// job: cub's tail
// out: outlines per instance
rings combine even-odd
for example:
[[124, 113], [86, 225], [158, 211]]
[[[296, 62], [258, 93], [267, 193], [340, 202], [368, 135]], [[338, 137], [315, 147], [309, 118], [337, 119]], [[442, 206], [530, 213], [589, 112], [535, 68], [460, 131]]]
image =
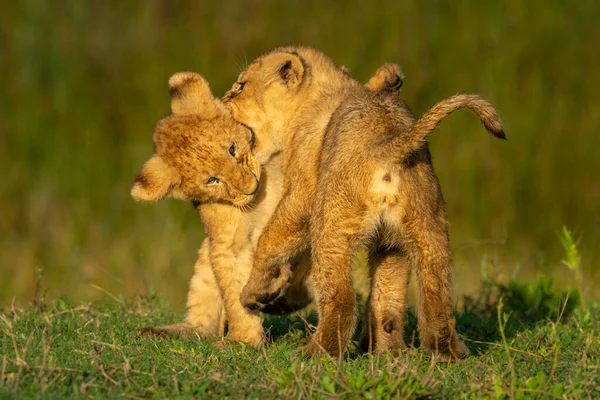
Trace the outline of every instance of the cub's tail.
[[407, 136], [402, 139], [405, 154], [417, 150], [424, 142], [429, 134], [438, 126], [441, 121], [451, 113], [462, 108], [468, 108], [477, 114], [487, 131], [496, 137], [505, 140], [507, 139], [504, 131], [503, 125], [494, 107], [487, 101], [478, 95], [466, 94], [457, 95], [451, 96], [439, 102], [432, 107], [419, 119], [413, 124]]

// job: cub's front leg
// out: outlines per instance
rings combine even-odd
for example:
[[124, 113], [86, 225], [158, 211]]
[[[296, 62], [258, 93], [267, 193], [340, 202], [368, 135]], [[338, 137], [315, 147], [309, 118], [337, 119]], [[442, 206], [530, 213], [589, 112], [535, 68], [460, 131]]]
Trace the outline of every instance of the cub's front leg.
[[240, 302], [240, 294], [249, 277], [252, 264], [252, 246], [236, 242], [238, 229], [243, 229], [239, 223], [242, 219], [241, 210], [230, 206], [221, 204], [205, 204], [200, 206], [200, 211], [205, 229], [210, 239], [210, 259], [213, 272], [221, 294], [226, 316], [228, 323], [228, 337], [233, 340], [245, 342], [256, 345], [263, 341], [262, 320], [257, 312], [246, 309]]
[[292, 281], [292, 270], [288, 261], [304, 248], [308, 247], [308, 227], [304, 204], [298, 202], [299, 196], [284, 195], [277, 208], [272, 218], [263, 231], [259, 239], [250, 276], [242, 292], [240, 299], [241, 303], [250, 310], [260, 311], [267, 309], [269, 305], [276, 302], [284, 293]]
[[224, 248], [223, 243], [218, 243], [219, 239], [215, 239], [216, 243], [212, 243], [213, 239], [211, 239], [211, 262], [218, 285], [221, 291], [228, 323], [228, 332], [227, 336], [232, 340], [245, 342], [256, 345], [261, 343], [264, 337], [262, 326], [262, 320], [257, 312], [245, 308], [240, 302], [240, 295], [245, 284], [250, 274], [250, 270], [252, 263], [252, 252], [248, 249], [236, 257], [230, 249]]

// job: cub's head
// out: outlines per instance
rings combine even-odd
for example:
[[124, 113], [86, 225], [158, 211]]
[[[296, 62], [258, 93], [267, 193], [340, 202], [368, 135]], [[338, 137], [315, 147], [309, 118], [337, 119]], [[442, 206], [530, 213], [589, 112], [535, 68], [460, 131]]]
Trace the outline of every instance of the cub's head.
[[250, 202], [258, 188], [258, 182], [260, 175], [260, 166], [251, 153], [254, 138], [251, 130], [236, 122], [231, 115], [230, 110], [218, 99], [214, 98], [205, 79], [198, 74], [187, 72], [174, 74], [169, 80], [172, 114], [161, 120], [156, 126], [153, 137], [156, 152], [145, 164], [134, 180], [131, 192], [132, 197], [138, 201], [156, 201], [166, 197], [171, 197], [199, 202], [213, 201], [230, 203], [236, 206], [243, 206]]
[[[253, 129], [257, 134], [257, 145], [256, 154], [261, 158], [271, 150], [277, 150], [277, 137], [281, 136], [280, 129], [286, 125], [288, 119], [294, 115], [294, 111], [304, 103], [311, 90], [320, 90], [320, 85], [326, 85], [335, 82], [339, 85], [343, 83], [350, 85], [353, 80], [349, 77], [347, 68], [337, 66], [324, 54], [312, 48], [294, 46], [278, 48], [256, 59], [241, 73], [232, 87], [225, 95], [223, 99], [231, 109], [236, 120]], [[401, 88], [404, 76], [399, 66], [392, 64], [383, 64], [365, 86], [371, 91], [397, 94]]]
[[[259, 147], [264, 135], [277, 134], [278, 128], [285, 124], [286, 118], [290, 116], [301, 100], [299, 96], [305, 85], [306, 71], [303, 59], [294, 51], [289, 52], [277, 49], [260, 57], [247, 67], [240, 75], [232, 87], [222, 99], [231, 107], [235, 119], [252, 128], [259, 136]], [[340, 73], [345, 75], [342, 69], [338, 68]]]

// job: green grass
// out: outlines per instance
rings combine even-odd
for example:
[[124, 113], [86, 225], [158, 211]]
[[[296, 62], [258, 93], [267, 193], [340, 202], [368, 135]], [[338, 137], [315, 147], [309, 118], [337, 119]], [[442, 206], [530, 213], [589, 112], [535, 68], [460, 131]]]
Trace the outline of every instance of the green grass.
[[[422, 397], [445, 398], [583, 398], [600, 396], [600, 305], [578, 306], [578, 291], [561, 291], [554, 288], [549, 277], [531, 282], [487, 283], [475, 298], [464, 298], [457, 314], [458, 329], [473, 354], [458, 363], [445, 364], [437, 363], [414, 348], [399, 355], [374, 356], [359, 354], [354, 344], [343, 360], [304, 359], [299, 349], [300, 341], [308, 336], [316, 323], [314, 311], [286, 317], [269, 318], [264, 322], [272, 342], [259, 349], [218, 339], [136, 338], [131, 334], [135, 329], [144, 326], [178, 322], [183, 316], [165, 310], [163, 300], [153, 295], [128, 299], [117, 298], [110, 304], [73, 304], [63, 299], [44, 306], [41, 300], [25, 309], [6, 309], [0, 315], [0, 394], [4, 397], [126, 397], [297, 398], [409, 398]], [[415, 336], [416, 321], [413, 314], [409, 314], [406, 341], [418, 346]]]
[[431, 137], [431, 149], [448, 207], [458, 293], [476, 292], [482, 275], [532, 279], [545, 272], [560, 282], [571, 282], [571, 273], [562, 267], [559, 235], [563, 223], [572, 229], [580, 250], [580, 280], [585, 295], [600, 296], [599, 214], [600, 128], [600, 51], [598, 47], [600, 2], [583, 0], [574, 4], [552, 0], [485, 2], [475, 0], [378, 2], [185, 1], [157, 0], [137, 1], [25, 0], [0, 3], [0, 75], [4, 77], [0, 98], [0, 277], [0, 304], [26, 304], [34, 293], [39, 267], [50, 298], [67, 296], [77, 302], [102, 299], [104, 290], [129, 296], [153, 286], [165, 297], [170, 309], [181, 309], [202, 233], [200, 222], [189, 204], [173, 201], [147, 206], [136, 204], [128, 197], [131, 180], [152, 151], [151, 135], [155, 122], [169, 112], [168, 77], [176, 71], [191, 70], [203, 73], [219, 96], [233, 83], [241, 67], [275, 45], [295, 43], [316, 46], [364, 81], [384, 62], [399, 62], [407, 75], [402, 96], [418, 115], [445, 96], [461, 92], [478, 92], [496, 104], [505, 123], [509, 142], [490, 139], [474, 116], [465, 111], [449, 117]]

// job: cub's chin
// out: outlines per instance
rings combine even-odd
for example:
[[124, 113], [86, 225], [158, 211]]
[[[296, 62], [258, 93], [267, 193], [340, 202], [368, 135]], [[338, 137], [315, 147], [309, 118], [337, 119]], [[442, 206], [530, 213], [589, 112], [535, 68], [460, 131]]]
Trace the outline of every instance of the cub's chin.
[[240, 208], [242, 208], [250, 204], [254, 198], [254, 195], [243, 195], [233, 200], [232, 201], [233, 206]]

